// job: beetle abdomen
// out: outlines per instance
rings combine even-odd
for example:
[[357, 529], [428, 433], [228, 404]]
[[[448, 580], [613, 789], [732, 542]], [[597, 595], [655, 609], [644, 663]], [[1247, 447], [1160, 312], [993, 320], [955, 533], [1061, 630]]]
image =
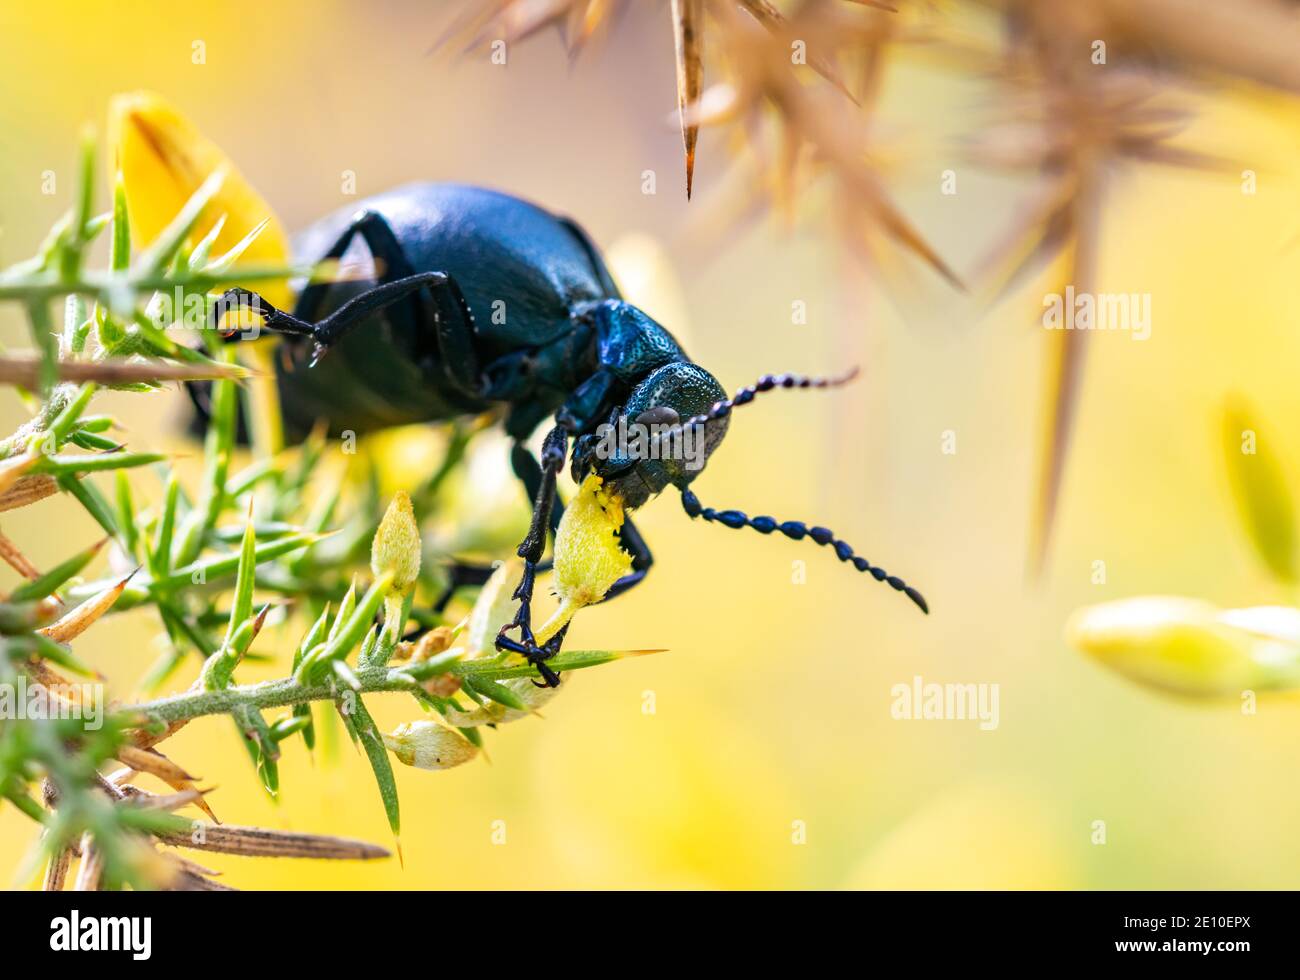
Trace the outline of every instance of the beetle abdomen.
[[[499, 192], [459, 184], [411, 183], [334, 212], [295, 237], [295, 253], [301, 261], [317, 261], [331, 249], [361, 212], [372, 211], [384, 217], [413, 272], [442, 272], [455, 279], [472, 313], [480, 368], [503, 355], [550, 345], [573, 329], [571, 313], [575, 307], [617, 294], [605, 266], [579, 230], [544, 209]], [[449, 418], [488, 407], [448, 387], [441, 366], [430, 361], [434, 347], [429, 336], [394, 336], [381, 316], [357, 326], [312, 369], [301, 363], [280, 377], [286, 421], [294, 430], [314, 418], [327, 417], [333, 429], [349, 428], [359, 433], [393, 425]], [[371, 284], [354, 282], [330, 286], [317, 310], [297, 309], [298, 316], [317, 321]], [[372, 256], [358, 235], [341, 258], [346, 267], [370, 268]], [[433, 331], [433, 323], [417, 325], [417, 331]]]
[[[411, 183], [340, 210], [309, 228], [295, 240], [295, 251], [302, 260], [317, 260], [343, 233], [359, 210], [373, 210], [384, 216], [416, 272], [442, 271], [455, 278], [467, 301], [486, 352], [497, 355], [550, 342], [567, 329], [569, 312], [575, 305], [609, 296], [604, 266], [560, 218], [532, 204], [498, 191], [450, 183]], [[347, 260], [369, 260], [363, 243], [357, 242], [349, 249]]]

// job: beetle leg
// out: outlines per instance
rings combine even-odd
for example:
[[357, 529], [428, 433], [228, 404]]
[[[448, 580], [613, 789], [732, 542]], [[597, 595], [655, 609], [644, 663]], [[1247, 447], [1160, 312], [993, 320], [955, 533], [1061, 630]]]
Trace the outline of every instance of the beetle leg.
[[582, 433], [594, 428], [600, 420], [608, 414], [614, 402], [618, 383], [617, 377], [609, 370], [601, 369], [596, 371], [573, 392], [558, 410], [556, 416], [557, 421], [571, 432]]
[[[485, 584], [495, 570], [495, 566], [453, 562], [449, 568], [449, 582], [432, 607], [435, 612], [442, 613], [460, 587]], [[523, 486], [530, 501], [535, 501], [540, 493], [544, 477], [542, 469], [535, 456], [522, 444], [516, 443], [512, 446], [511, 457], [512, 469]], [[557, 492], [554, 496], [551, 517], [549, 524], [552, 534], [557, 529], [564, 511], [564, 504]], [[652, 558], [637, 534], [636, 539], [644, 553], [646, 568]], [[547, 572], [551, 566], [549, 560], [537, 564], [536, 572]], [[634, 569], [640, 568], [638, 550], [628, 547], [634, 556], [633, 565]], [[620, 590], [619, 582], [612, 589]], [[624, 577], [630, 579], [633, 575]]]
[[[331, 248], [321, 257], [321, 261], [342, 259], [355, 237], [361, 236], [377, 266], [376, 281], [382, 283], [408, 277], [415, 272], [391, 228], [380, 213], [369, 210], [360, 210]], [[327, 280], [308, 283], [299, 295], [295, 312], [300, 318], [316, 320], [327, 292], [332, 283]]]
[[[531, 624], [531, 605], [537, 571], [543, 570], [541, 559], [546, 543], [547, 525], [554, 532], [564, 511], [556, 490], [557, 475], [564, 464], [567, 446], [567, 434], [562, 426], [555, 426], [545, 438], [540, 466], [522, 446], [516, 445], [511, 456], [516, 473], [536, 499], [528, 534], [516, 553], [525, 561], [523, 577], [513, 597], [521, 602], [514, 620], [501, 629], [496, 640], [496, 649], [520, 654], [536, 667], [548, 686], [557, 686], [561, 678], [544, 662], [561, 649], [567, 626], [540, 647], [536, 643]], [[622, 546], [632, 555], [632, 572], [616, 581], [601, 601], [607, 601], [641, 583], [653, 562], [653, 555], [632, 521], [626, 518], [621, 533]], [[505, 634], [516, 628], [521, 632], [518, 641]]]
[[[240, 287], [234, 287], [226, 290], [215, 302], [210, 312], [208, 326], [213, 329], [218, 329], [224, 316], [228, 312], [251, 311], [263, 318], [265, 329], [272, 332], [292, 336], [311, 338], [315, 336], [316, 326], [280, 310], [256, 292]], [[232, 330], [223, 331], [223, 336], [228, 340], [240, 339], [246, 331]], [[252, 339], [256, 337], [256, 330], [251, 330]]]
[[[393, 306], [388, 315], [400, 317], [402, 326], [416, 335], [429, 317], [420, 300], [426, 297], [432, 301], [432, 315], [440, 365], [453, 385], [464, 394], [477, 397], [480, 385], [478, 355], [474, 343], [473, 317], [462, 292], [452, 276], [433, 271], [422, 284], [428, 291], [422, 294], [419, 289], [397, 290], [383, 306]], [[366, 210], [359, 213], [322, 259], [341, 259], [357, 234], [361, 236], [379, 268], [377, 280], [379, 288], [416, 278], [415, 270], [387, 220], [378, 212]], [[295, 312], [302, 318], [316, 320], [330, 282], [316, 282], [308, 285], [300, 295]], [[322, 348], [337, 342], [352, 324], [344, 323], [337, 327], [338, 336], [327, 341], [316, 338]], [[344, 304], [328, 320], [342, 312]]]
[[443, 273], [422, 273], [381, 283], [349, 299], [328, 315], [316, 323], [313, 338], [318, 346], [317, 356], [338, 343], [354, 329], [359, 326], [370, 316], [397, 306], [423, 289], [447, 278]]
[[[520, 442], [512, 446], [511, 457], [512, 469], [524, 487], [529, 500], [536, 501], [541, 490], [544, 478], [543, 471], [536, 458]], [[552, 532], [557, 529], [564, 510], [564, 505], [557, 492], [554, 496], [552, 510], [549, 524]]]
[[[531, 627], [531, 606], [537, 570], [543, 554], [556, 500], [556, 479], [565, 462], [568, 438], [564, 428], [557, 426], [546, 435], [541, 454], [541, 480], [535, 500], [529, 531], [516, 553], [524, 560], [523, 577], [513, 597], [521, 602], [514, 620], [502, 628], [496, 640], [497, 650], [519, 653], [535, 666], [548, 686], [558, 686], [560, 676], [543, 662], [557, 653], [563, 641], [564, 631], [559, 632], [540, 648], [537, 644]], [[516, 641], [504, 634], [517, 627], [520, 639]]]

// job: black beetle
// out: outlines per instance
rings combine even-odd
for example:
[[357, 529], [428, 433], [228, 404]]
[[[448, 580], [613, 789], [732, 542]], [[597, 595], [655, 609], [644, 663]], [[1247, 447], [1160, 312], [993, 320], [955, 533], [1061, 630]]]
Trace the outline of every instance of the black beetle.
[[[295, 252], [306, 261], [341, 259], [359, 236], [375, 261], [374, 281], [309, 284], [300, 292], [292, 315], [277, 309], [251, 290], [231, 288], [215, 304], [213, 326], [235, 306], [261, 314], [267, 330], [286, 336], [291, 354], [311, 345], [311, 358], [283, 358], [277, 372], [286, 429], [299, 437], [323, 418], [333, 431], [366, 431], [505, 408], [504, 429], [513, 438], [512, 465], [534, 504], [529, 532], [517, 551], [526, 568], [518, 589], [519, 611], [497, 638], [498, 649], [523, 654], [550, 686], [560, 678], [545, 662], [561, 648], [563, 630], [540, 648], [531, 630], [530, 603], [547, 536], [562, 516], [555, 485], [573, 437], [572, 474], [577, 482], [593, 471], [633, 510], [670, 485], [679, 489], [688, 516], [831, 546], [841, 560], [906, 594], [925, 612], [929, 609], [919, 592], [858, 555], [828, 529], [703, 507], [688, 486], [727, 431], [731, 410], [775, 388], [824, 387], [847, 380], [768, 375], [729, 399], [714, 377], [688, 357], [666, 329], [622, 298], [598, 251], [580, 226], [507, 194], [461, 185], [419, 182], [376, 196], [315, 223], [295, 240]], [[606, 599], [626, 591], [645, 577], [653, 556], [630, 519], [620, 533], [634, 570], [611, 587]], [[555, 418], [537, 461], [523, 443], [547, 416]], [[464, 584], [484, 581], [487, 570], [458, 566], [452, 581]], [[632, 445], [608, 443], [615, 431], [652, 435]], [[692, 458], [681, 452], [695, 436]]]

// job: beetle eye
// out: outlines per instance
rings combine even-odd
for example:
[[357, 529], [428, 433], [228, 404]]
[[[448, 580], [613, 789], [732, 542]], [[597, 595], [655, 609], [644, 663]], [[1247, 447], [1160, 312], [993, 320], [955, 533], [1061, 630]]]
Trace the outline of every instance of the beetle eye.
[[666, 405], [654, 407], [642, 412], [635, 418], [634, 422], [643, 426], [662, 425], [677, 425], [680, 421], [680, 416], [678, 412]]

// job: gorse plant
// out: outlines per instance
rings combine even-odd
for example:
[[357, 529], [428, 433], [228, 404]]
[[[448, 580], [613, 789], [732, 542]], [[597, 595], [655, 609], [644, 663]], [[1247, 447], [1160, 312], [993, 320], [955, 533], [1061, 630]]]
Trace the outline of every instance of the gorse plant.
[[[213, 289], [229, 282], [272, 281], [330, 270], [240, 263], [265, 221], [220, 256], [211, 254], [225, 219], [196, 234], [228, 176], [220, 170], [207, 179], [147, 247], [133, 254], [124, 183], [119, 175], [108, 215], [94, 213], [94, 145], [84, 141], [75, 207], [53, 230], [37, 256], [0, 273], [0, 298], [24, 306], [36, 353], [0, 357], [0, 381], [20, 387], [33, 417], [0, 443], [0, 512], [32, 507], [57, 494], [71, 495], [106, 536], [43, 573], [1, 532], [0, 556], [24, 580], [0, 601], [0, 797], [40, 824], [46, 888], [61, 888], [77, 857], [76, 887], [217, 888], [209, 872], [172, 851], [171, 845], [252, 855], [345, 858], [385, 857], [383, 847], [331, 837], [219, 825], [192, 776], [158, 747], [189, 722], [208, 715], [228, 715], [267, 793], [280, 793], [278, 759], [293, 741], [311, 750], [324, 715], [313, 715], [313, 701], [333, 710], [370, 762], [393, 836], [400, 834], [399, 802], [390, 758], [424, 769], [447, 768], [473, 759], [482, 743], [481, 728], [525, 717], [557, 691], [535, 687], [536, 668], [493, 649], [497, 631], [511, 618], [518, 563], [502, 563], [464, 620], [447, 619], [428, 604], [450, 585], [440, 560], [425, 560], [418, 520], [438, 509], [443, 483], [464, 454], [474, 426], [452, 428], [442, 464], [424, 482], [383, 505], [374, 456], [358, 491], [328, 472], [326, 439], [320, 431], [296, 449], [270, 452], [264, 444], [246, 467], [236, 468], [238, 411], [253, 376], [211, 332], [178, 337], [178, 327], [208, 323]], [[180, 380], [210, 382], [210, 410], [200, 485], [188, 488], [166, 454], [129, 451], [115, 440], [116, 420], [89, 410], [102, 389], [148, 392]], [[132, 704], [107, 698], [101, 674], [71, 644], [101, 617], [129, 612], [156, 616], [165, 637], [164, 652], [137, 686], [153, 699]], [[421, 715], [387, 735], [378, 730], [363, 697], [386, 693], [406, 698]], [[254, 649], [266, 623], [300, 615], [305, 628], [292, 651]], [[570, 650], [549, 663], [558, 672], [607, 663], [627, 653]], [[581, 548], [568, 547], [563, 588], [589, 600]], [[258, 683], [239, 684], [240, 664], [257, 657], [284, 665], [283, 676]], [[151, 468], [163, 484], [161, 499], [146, 507], [127, 471]], [[105, 233], [111, 242], [108, 269], [89, 269], [86, 252]], [[172, 792], [159, 796], [133, 784], [141, 772], [160, 779]], [[112, 571], [100, 580], [85, 581], [91, 563], [107, 553]], [[187, 671], [197, 677], [179, 693], [159, 694]], [[210, 819], [190, 820], [176, 812], [191, 805]], [[65, 304], [61, 330], [49, 311], [59, 299]], [[603, 581], [603, 554], [590, 573]]]

